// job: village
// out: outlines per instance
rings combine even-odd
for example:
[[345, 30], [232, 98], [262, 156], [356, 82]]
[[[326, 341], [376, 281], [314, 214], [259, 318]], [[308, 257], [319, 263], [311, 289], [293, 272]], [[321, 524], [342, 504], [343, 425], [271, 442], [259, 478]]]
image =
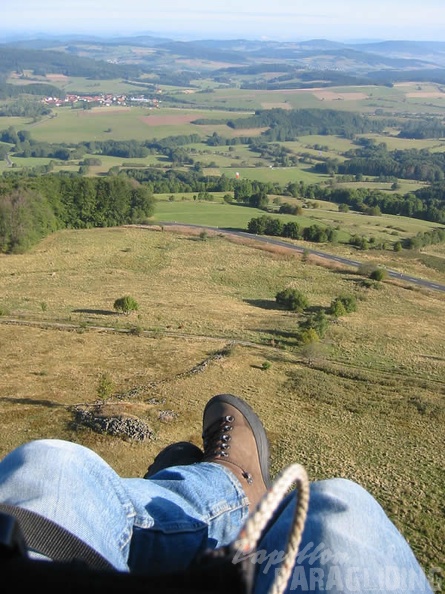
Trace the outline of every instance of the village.
[[[88, 106], [102, 106], [106, 107], [113, 106], [146, 105], [152, 108], [159, 108], [161, 102], [158, 98], [146, 97], [145, 95], [129, 96], [125, 94], [117, 95], [109, 93], [105, 94], [102, 93], [94, 95], [84, 95], [69, 93], [63, 98], [50, 96], [43, 99], [42, 102], [46, 105], [53, 107], [71, 106], [72, 107], [81, 105]], [[162, 90], [156, 90], [155, 94], [162, 94]]]

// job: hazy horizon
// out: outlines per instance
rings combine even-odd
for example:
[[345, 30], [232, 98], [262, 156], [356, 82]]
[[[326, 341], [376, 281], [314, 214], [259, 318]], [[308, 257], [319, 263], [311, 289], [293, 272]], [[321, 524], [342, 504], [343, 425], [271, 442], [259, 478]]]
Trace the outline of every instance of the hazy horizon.
[[277, 0], [274, 4], [263, 0], [245, 0], [241, 3], [230, 0], [215, 2], [208, 9], [204, 0], [190, 0], [186, 3], [176, 0], [166, 0], [162, 5], [146, 0], [73, 0], [66, 2], [59, 0], [17, 0], [2, 7], [0, 30], [0, 40], [14, 36], [73, 35], [119, 36], [144, 34], [179, 39], [266, 39], [281, 41], [302, 41], [312, 39], [326, 39], [343, 42], [356, 42], [394, 40], [417, 41], [445, 41], [445, 13], [442, 0], [424, 0], [421, 5], [413, 0], [393, 0], [390, 4], [385, 0], [361, 0], [359, 6], [356, 0], [344, 0], [336, 5], [329, 0], [314, 0], [308, 7], [296, 6], [295, 0]]

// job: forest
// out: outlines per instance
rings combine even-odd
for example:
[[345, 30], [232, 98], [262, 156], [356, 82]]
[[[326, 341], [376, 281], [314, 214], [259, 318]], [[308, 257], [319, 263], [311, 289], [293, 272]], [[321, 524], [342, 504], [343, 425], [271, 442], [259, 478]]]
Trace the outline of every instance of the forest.
[[66, 177], [62, 176], [47, 175], [39, 177], [0, 181], [0, 253], [22, 253], [48, 234], [59, 229], [70, 228], [76, 229], [98, 227], [111, 227], [125, 224], [145, 222], [154, 212], [154, 199], [148, 187], [132, 183], [124, 177], [115, 177], [96, 179], [77, 176]]

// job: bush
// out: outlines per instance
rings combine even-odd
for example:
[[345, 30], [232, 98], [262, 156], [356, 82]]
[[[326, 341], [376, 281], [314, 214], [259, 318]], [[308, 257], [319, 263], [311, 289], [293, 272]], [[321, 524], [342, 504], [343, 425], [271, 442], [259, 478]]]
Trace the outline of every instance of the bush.
[[324, 310], [321, 310], [311, 315], [301, 324], [301, 328], [305, 331], [311, 329], [315, 331], [320, 338], [324, 337], [327, 331], [329, 324], [329, 320]]
[[320, 338], [318, 334], [314, 328], [310, 328], [303, 331], [300, 336], [301, 343], [305, 345], [320, 341]]
[[122, 313], [128, 316], [131, 312], [139, 310], [138, 304], [134, 298], [130, 296], [125, 296], [115, 300], [114, 304], [114, 308], [118, 313]]
[[345, 308], [342, 302], [337, 298], [331, 303], [330, 312], [334, 317], [341, 317], [345, 315], [347, 313]]
[[308, 300], [302, 293], [295, 289], [288, 288], [276, 294], [276, 302], [283, 307], [287, 309], [292, 311], [301, 312], [308, 307]]
[[377, 281], [382, 281], [386, 279], [388, 275], [387, 271], [385, 269], [381, 268], [376, 268], [378, 269], [373, 270], [369, 276], [370, 279]]
[[330, 307], [330, 313], [336, 317], [340, 317], [348, 313], [353, 312], [357, 310], [357, 305], [356, 298], [351, 295], [341, 295], [333, 300]]

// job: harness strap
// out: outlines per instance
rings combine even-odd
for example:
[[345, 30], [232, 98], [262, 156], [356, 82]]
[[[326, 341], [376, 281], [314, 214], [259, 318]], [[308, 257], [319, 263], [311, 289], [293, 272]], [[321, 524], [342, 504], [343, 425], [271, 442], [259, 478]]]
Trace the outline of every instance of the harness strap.
[[91, 569], [110, 570], [116, 570], [105, 558], [79, 538], [54, 522], [30, 510], [18, 507], [0, 503], [0, 513], [9, 514], [17, 520], [26, 543], [27, 548], [43, 555], [55, 561], [65, 562], [76, 561], [84, 561]]

